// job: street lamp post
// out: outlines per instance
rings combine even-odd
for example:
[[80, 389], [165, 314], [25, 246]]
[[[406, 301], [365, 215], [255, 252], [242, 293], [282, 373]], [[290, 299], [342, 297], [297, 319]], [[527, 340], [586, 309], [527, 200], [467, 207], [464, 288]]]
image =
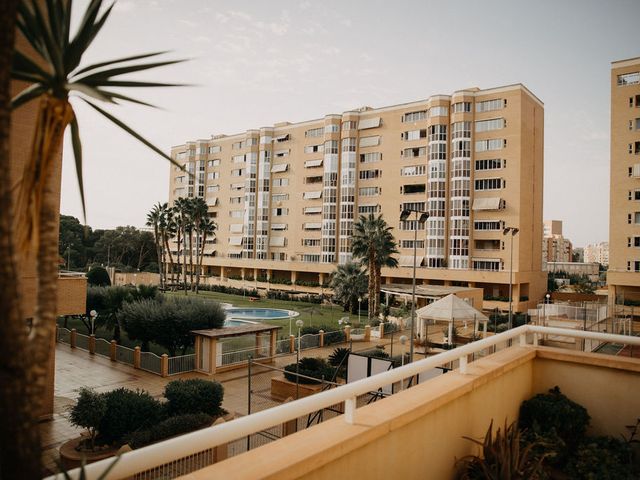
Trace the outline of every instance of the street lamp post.
[[[406, 347], [405, 347], [407, 340], [407, 336], [403, 335], [399, 338], [400, 343], [402, 346], [401, 366], [404, 366], [404, 362], [406, 353]], [[401, 381], [401, 390], [404, 390], [404, 378], [402, 378]]]
[[513, 238], [519, 231], [519, 229], [514, 227], [505, 227], [503, 231], [503, 235], [507, 235], [511, 232], [510, 245], [510, 256], [509, 279], [509, 307], [508, 328], [511, 329], [513, 325], [512, 322], [512, 286], [513, 264]]
[[414, 352], [415, 312], [415, 299], [416, 283], [417, 239], [417, 235], [418, 225], [424, 224], [424, 223], [429, 217], [429, 213], [421, 210], [413, 209], [406, 209], [401, 212], [400, 219], [401, 221], [405, 221], [410, 217], [411, 213], [416, 213], [416, 224], [414, 230], [413, 259], [412, 297], [412, 305], [410, 323], [410, 362], [413, 362]]
[[361, 324], [361, 304], [362, 298], [360, 297], [358, 297], [358, 328], [360, 328]]
[[301, 336], [301, 329], [304, 323], [301, 319], [296, 320], [296, 325], [298, 328], [298, 339], [296, 353], [296, 399], [300, 398], [299, 397], [299, 364], [300, 358]]
[[95, 331], [95, 327], [94, 329], [95, 324], [95, 320], [98, 315], [99, 314], [95, 311], [97, 310], [91, 310], [89, 316], [90, 314], [91, 333], [91, 335], [93, 335]]

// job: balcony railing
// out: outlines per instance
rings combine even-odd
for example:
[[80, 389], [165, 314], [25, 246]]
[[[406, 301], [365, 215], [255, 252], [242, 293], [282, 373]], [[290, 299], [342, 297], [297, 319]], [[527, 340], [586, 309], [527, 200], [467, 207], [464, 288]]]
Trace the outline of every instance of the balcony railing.
[[[127, 478], [185, 459], [225, 444], [229, 444], [251, 435], [336, 405], [344, 403], [344, 421], [350, 424], [356, 423], [358, 396], [377, 391], [389, 385], [401, 382], [410, 377], [425, 374], [444, 364], [457, 362], [459, 374], [467, 374], [468, 360], [490, 355], [494, 350], [508, 347], [515, 339], [518, 346], [526, 346], [530, 340], [535, 347], [542, 336], [566, 337], [627, 345], [640, 346], [640, 337], [528, 325], [524, 325], [506, 332], [473, 342], [449, 351], [351, 383], [256, 413], [139, 449], [124, 454], [111, 470], [109, 477], [114, 479]], [[107, 459], [85, 466], [86, 480], [96, 479], [113, 463], [113, 459]], [[77, 469], [70, 472], [71, 478], [78, 479], [81, 472]], [[48, 479], [62, 478], [53, 476]]]

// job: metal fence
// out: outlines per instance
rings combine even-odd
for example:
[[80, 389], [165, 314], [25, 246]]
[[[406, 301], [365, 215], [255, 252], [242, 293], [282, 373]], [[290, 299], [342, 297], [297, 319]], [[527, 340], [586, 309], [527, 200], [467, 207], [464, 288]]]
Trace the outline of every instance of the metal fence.
[[95, 343], [95, 353], [102, 356], [110, 357], [111, 347], [111, 343], [105, 339], [101, 338], [96, 338]]
[[77, 333], [76, 334], [76, 348], [81, 349], [87, 351], [89, 351], [89, 336]]
[[[299, 337], [300, 349], [303, 350], [313, 348], [318, 348], [320, 345], [320, 334], [306, 334]], [[298, 342], [298, 339], [296, 339], [296, 346]]]
[[162, 373], [161, 357], [151, 352], [140, 352], [140, 369], [153, 373], [161, 375]]
[[189, 354], [191, 355], [186, 355], [174, 357], [170, 357], [168, 360], [168, 375], [174, 375], [182, 373], [190, 372], [195, 370], [195, 354]]
[[233, 351], [222, 353], [220, 357], [220, 361], [218, 366], [223, 366], [235, 364], [245, 362], [250, 358], [259, 358], [259, 348], [254, 347], [248, 349]]
[[71, 331], [68, 329], [63, 327], [59, 327], [57, 330], [57, 341], [61, 343], [71, 344], [70, 343], [70, 335]]
[[276, 346], [276, 355], [283, 354], [291, 353], [290, 344], [290, 340], [286, 338], [278, 340], [277, 339]]
[[123, 363], [129, 364], [130, 365], [134, 365], [134, 350], [130, 348], [118, 345], [116, 347], [116, 361]]

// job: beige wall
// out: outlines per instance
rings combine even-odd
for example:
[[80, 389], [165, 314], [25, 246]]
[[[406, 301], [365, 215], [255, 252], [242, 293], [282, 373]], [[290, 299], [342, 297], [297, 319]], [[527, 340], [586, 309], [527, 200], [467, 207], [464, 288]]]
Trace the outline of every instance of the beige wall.
[[[217, 198], [217, 204], [209, 209], [218, 226], [214, 256], [204, 257], [205, 274], [221, 274], [219, 267], [250, 268], [288, 272], [318, 272], [329, 273], [335, 269], [335, 262], [320, 263], [307, 255], [322, 255], [321, 246], [303, 246], [303, 240], [321, 240], [321, 230], [305, 230], [304, 224], [323, 222], [322, 213], [304, 214], [305, 207], [327, 208], [326, 199], [303, 199], [304, 193], [323, 190], [323, 183], [310, 183], [313, 177], [321, 177], [328, 162], [327, 152], [305, 153], [305, 146], [321, 145], [330, 140], [355, 138], [355, 219], [359, 206], [378, 205], [378, 211], [393, 228], [402, 256], [412, 255], [413, 230], [403, 230], [399, 217], [402, 203], [424, 202], [427, 210], [429, 156], [408, 157], [400, 154], [406, 148], [429, 147], [429, 127], [436, 125], [446, 125], [447, 167], [445, 192], [444, 247], [448, 267], [420, 268], [417, 277], [425, 283], [463, 282], [488, 284], [488, 295], [508, 290], [510, 242], [501, 232], [504, 225], [521, 229], [513, 242], [514, 300], [528, 296], [533, 304], [543, 296], [546, 288], [546, 277], [541, 268], [544, 123], [543, 104], [521, 84], [487, 90], [469, 89], [412, 103], [374, 109], [367, 108], [296, 124], [283, 123], [233, 136], [222, 136], [185, 143], [172, 149], [172, 154], [180, 163], [197, 165], [198, 161], [205, 161], [204, 198]], [[266, 149], [272, 151], [271, 166], [288, 163], [288, 171], [270, 173], [269, 209], [270, 237], [286, 237], [286, 247], [270, 246], [265, 259], [249, 258], [243, 259], [229, 258], [229, 252], [238, 251], [243, 247], [231, 244], [231, 238], [241, 236], [243, 218], [232, 218], [232, 212], [242, 212], [251, 207], [245, 201], [247, 173], [240, 177], [231, 175], [233, 170], [247, 168], [246, 164], [234, 162], [234, 156], [259, 152]], [[451, 184], [452, 122], [470, 121], [470, 217], [468, 268], [454, 269], [450, 258], [452, 215]], [[344, 232], [349, 219], [340, 223], [345, 178], [341, 169], [349, 159], [339, 142], [338, 189], [336, 208], [336, 262], [339, 256], [341, 241], [344, 251], [350, 251]], [[380, 117], [378, 127], [310, 135], [313, 129], [349, 121], [361, 122]], [[189, 193], [188, 176], [172, 167], [170, 177], [170, 201]], [[234, 149], [238, 142], [267, 135], [274, 137], [289, 134], [290, 140]], [[403, 114], [430, 109], [446, 106], [448, 113], [444, 116], [428, 116], [422, 120], [403, 121]], [[474, 199], [500, 197], [506, 207], [498, 210], [472, 210]], [[504, 184], [496, 190], [474, 190], [474, 180], [499, 178]], [[506, 161], [506, 166], [492, 170], [475, 169], [475, 161], [496, 158]], [[473, 259], [499, 261], [501, 271], [472, 270]], [[501, 119], [501, 128], [483, 132], [475, 132], [476, 121]], [[411, 269], [383, 270], [390, 282], [411, 277]], [[475, 149], [476, 141], [499, 140], [501, 149], [485, 152]], [[475, 104], [496, 99], [500, 107], [491, 111], [477, 112]], [[501, 222], [495, 230], [474, 230], [474, 221], [492, 221]], [[402, 169], [411, 166], [425, 168], [424, 174], [408, 176], [400, 174]], [[401, 137], [403, 132], [427, 130], [426, 136], [411, 140]], [[382, 160], [372, 163], [361, 163], [361, 155], [378, 152]], [[472, 111], [453, 113], [453, 103], [470, 102]], [[427, 193], [404, 193], [404, 186], [427, 185]], [[375, 146], [359, 146], [362, 138], [379, 136], [379, 144]], [[359, 195], [366, 187], [380, 188], [380, 194], [372, 196]], [[304, 162], [323, 159], [323, 167], [307, 168]], [[220, 153], [200, 153], [200, 148], [220, 147]], [[377, 178], [360, 178], [368, 170], [378, 170]], [[436, 238], [419, 230], [418, 241]], [[273, 208], [286, 209], [287, 216], [274, 216]], [[288, 199], [273, 202], [273, 195], [288, 194]], [[275, 231], [276, 224], [287, 224], [287, 230]], [[282, 179], [289, 182], [287, 186], [277, 186], [273, 183]], [[208, 166], [207, 161], [219, 160], [219, 166]], [[207, 188], [219, 186], [219, 191], [209, 193]], [[427, 252], [421, 247], [418, 254], [423, 257]], [[198, 195], [197, 185], [193, 186], [193, 195]], [[278, 151], [284, 151], [286, 155], [278, 158]], [[184, 177], [183, 183], [176, 183], [178, 177]], [[233, 184], [244, 185], [235, 190]], [[219, 178], [208, 179], [211, 173]]]
[[585, 406], [592, 418], [592, 427], [589, 433], [618, 435], [624, 432], [624, 426], [636, 418], [638, 404], [635, 392], [640, 390], [640, 360], [530, 347], [515, 347], [470, 364], [467, 376], [455, 371], [357, 410], [355, 424], [349, 425], [340, 417], [302, 431], [199, 471], [185, 477], [191, 480], [232, 476], [239, 479], [258, 478], [290, 479], [303, 477], [307, 479], [362, 478], [453, 479], [455, 458], [477, 452], [477, 447], [461, 437], [466, 436], [482, 439], [492, 419], [496, 428], [516, 419], [521, 402], [556, 385], [573, 400]]
[[[627, 247], [629, 239], [640, 236], [640, 226], [634, 223], [634, 214], [640, 211], [640, 202], [629, 199], [640, 186], [640, 179], [629, 174], [629, 169], [640, 163], [640, 154], [629, 153], [629, 143], [635, 151], [635, 142], [640, 142], [640, 130], [635, 128], [636, 119], [640, 118], [640, 102], [636, 103], [636, 96], [640, 95], [640, 84], [617, 86], [617, 75], [640, 72], [640, 58], [612, 62], [611, 77], [611, 156], [609, 263], [609, 269], [607, 280], [610, 287], [610, 297], [620, 302], [624, 299], [640, 300], [640, 273], [626, 273], [634, 270], [635, 262], [640, 262], [640, 247]], [[627, 218], [631, 215], [631, 224]], [[628, 128], [631, 120], [632, 128]]]

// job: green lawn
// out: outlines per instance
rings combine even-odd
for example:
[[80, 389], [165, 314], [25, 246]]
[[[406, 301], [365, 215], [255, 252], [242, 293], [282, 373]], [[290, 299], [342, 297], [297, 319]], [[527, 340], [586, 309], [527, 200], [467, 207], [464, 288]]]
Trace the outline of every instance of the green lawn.
[[[251, 301], [249, 297], [208, 291], [202, 291], [196, 295], [199, 298], [227, 303], [237, 307], [270, 308], [292, 310], [301, 314], [291, 322], [292, 334], [296, 333], [295, 320], [302, 319], [305, 327], [312, 326], [330, 326], [334, 330], [340, 330], [338, 320], [345, 316], [349, 316], [352, 325], [357, 326], [358, 316], [345, 313], [342, 307], [334, 305], [321, 305], [298, 301], [289, 301], [269, 299], [261, 299], [257, 301]], [[289, 319], [282, 320], [268, 320], [269, 324], [283, 326], [278, 337], [285, 337], [289, 335]], [[362, 324], [366, 324], [366, 312], [362, 312], [361, 318]], [[184, 292], [166, 293], [172, 295], [184, 295]], [[196, 294], [188, 293], [192, 296]]]

